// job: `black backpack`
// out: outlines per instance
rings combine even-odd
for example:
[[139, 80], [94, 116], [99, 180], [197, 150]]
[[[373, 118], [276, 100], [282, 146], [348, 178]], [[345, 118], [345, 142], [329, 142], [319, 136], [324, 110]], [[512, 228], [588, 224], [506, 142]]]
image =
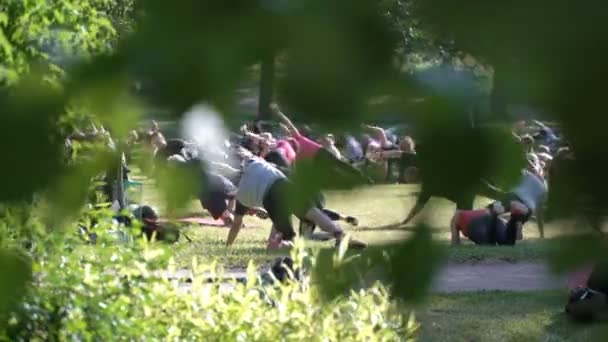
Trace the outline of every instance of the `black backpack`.
[[588, 322], [608, 318], [608, 262], [602, 262], [595, 265], [587, 282], [587, 287], [577, 288], [570, 293], [569, 299], [565, 309], [566, 313], [574, 320], [584, 322]]

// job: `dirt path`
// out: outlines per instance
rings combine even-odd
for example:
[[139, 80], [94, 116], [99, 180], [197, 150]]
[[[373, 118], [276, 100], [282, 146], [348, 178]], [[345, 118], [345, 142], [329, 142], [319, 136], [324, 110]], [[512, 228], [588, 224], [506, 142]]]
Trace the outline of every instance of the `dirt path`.
[[517, 263], [494, 262], [490, 263], [470, 264], [448, 264], [436, 277], [432, 288], [432, 292], [443, 293], [491, 290], [526, 291], [556, 289], [564, 289], [566, 285], [565, 277], [556, 276], [551, 273], [543, 263], [535, 263], [529, 262]]
[[[560, 289], [566, 289], [566, 277], [553, 275], [543, 263], [524, 262], [520, 263], [494, 262], [486, 262], [488, 263], [468, 264], [449, 263], [437, 275], [430, 291], [438, 293], [470, 292], [488, 290], [519, 291], [526, 291]], [[225, 277], [241, 279], [247, 276], [243, 270], [226, 271]], [[173, 277], [185, 279], [189, 277], [189, 270], [179, 270]]]

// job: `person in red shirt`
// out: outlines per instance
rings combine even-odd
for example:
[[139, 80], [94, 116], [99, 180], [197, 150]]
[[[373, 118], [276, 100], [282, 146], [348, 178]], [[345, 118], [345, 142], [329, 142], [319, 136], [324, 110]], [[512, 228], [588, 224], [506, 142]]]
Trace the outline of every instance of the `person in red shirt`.
[[494, 218], [489, 209], [480, 209], [478, 210], [471, 210], [461, 211], [455, 218], [454, 224], [452, 226], [452, 241], [456, 244], [460, 244], [460, 234], [466, 237], [477, 245], [514, 245], [517, 237], [516, 227], [512, 225], [507, 225], [505, 220], [499, 218], [498, 223], [493, 222]]

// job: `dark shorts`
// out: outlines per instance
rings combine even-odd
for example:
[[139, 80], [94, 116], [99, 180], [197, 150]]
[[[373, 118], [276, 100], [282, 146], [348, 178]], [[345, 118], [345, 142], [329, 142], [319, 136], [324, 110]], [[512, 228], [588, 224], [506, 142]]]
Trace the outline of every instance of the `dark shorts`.
[[[292, 222], [291, 214], [295, 214], [296, 216], [303, 217], [303, 213], [299, 216], [300, 211], [294, 211], [289, 196], [292, 192], [292, 184], [286, 179], [279, 179], [272, 184], [265, 194], [263, 201], [263, 206], [277, 231], [281, 232], [283, 240], [293, 240], [296, 234]], [[250, 209], [238, 202], [237, 202], [235, 213], [240, 216], [246, 214]], [[310, 209], [312, 206], [311, 204], [306, 210]]]
[[203, 208], [207, 210], [214, 219], [219, 219], [228, 208], [227, 201], [233, 197], [227, 195], [222, 192], [213, 192], [206, 194], [200, 198], [200, 202]]
[[[511, 210], [511, 202], [515, 201], [524, 204], [528, 209], [528, 215], [522, 215], [515, 217], [511, 218], [514, 219], [522, 223], [522, 224], [528, 221], [531, 217], [533, 212], [532, 209], [527, 206], [524, 201], [519, 198], [516, 194], [512, 193], [508, 193], [498, 199], [504, 208], [507, 213]], [[491, 204], [487, 207], [491, 209]]]
[[289, 196], [290, 182], [285, 179], [279, 179], [269, 188], [265, 196], [264, 195], [263, 205], [275, 227], [275, 229], [281, 233], [284, 240], [292, 240], [296, 235], [293, 226], [291, 216], [293, 212], [290, 207], [289, 202]]
[[207, 180], [205, 188], [199, 197], [202, 207], [208, 211], [214, 219], [219, 219], [228, 208], [227, 201], [232, 199], [237, 189], [231, 181], [221, 175], [211, 174], [206, 174]]
[[[473, 242], [478, 245], [491, 245], [500, 244], [498, 245], [506, 244], [507, 240], [507, 225], [505, 221], [501, 219], [498, 220], [495, 228], [493, 226], [493, 216], [489, 214], [473, 218], [466, 227], [467, 234], [466, 236]], [[496, 241], [491, 242], [491, 230], [496, 229], [494, 237]]]

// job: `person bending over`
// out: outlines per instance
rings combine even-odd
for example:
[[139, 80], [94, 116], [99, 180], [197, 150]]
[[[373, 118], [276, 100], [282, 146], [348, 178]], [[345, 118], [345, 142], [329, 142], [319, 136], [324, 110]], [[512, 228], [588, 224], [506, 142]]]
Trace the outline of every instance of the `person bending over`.
[[[478, 188], [472, 191], [465, 189], [451, 189], [443, 188], [439, 189], [440, 183], [436, 186], [430, 183], [423, 182], [421, 191], [414, 206], [410, 210], [401, 225], [407, 225], [417, 216], [432, 197], [442, 197], [456, 204], [456, 209], [450, 222], [450, 227], [453, 232], [459, 214], [464, 211], [468, 211], [473, 210], [474, 199], [477, 193], [494, 199], [501, 198], [504, 194], [499, 190], [486, 181], [481, 178]], [[452, 239], [452, 244], [458, 244], [453, 234]]]
[[[296, 234], [293, 228], [291, 214], [310, 220], [339, 241], [344, 237], [344, 231], [320, 210], [313, 205], [306, 206], [308, 208], [296, 209], [290, 203], [291, 185], [286, 176], [279, 170], [269, 163], [250, 154], [243, 149], [240, 153], [245, 165], [242, 170], [236, 197], [236, 206], [234, 220], [230, 229], [226, 243], [229, 246], [233, 244], [241, 228], [243, 217], [249, 210], [249, 208], [262, 207], [266, 210], [275, 230], [280, 233], [281, 247], [289, 247]], [[350, 240], [350, 247], [359, 248], [365, 247], [365, 243], [355, 240]]]
[[497, 223], [493, 223], [494, 217], [488, 209], [482, 209], [478, 210], [472, 210], [462, 211], [457, 217], [455, 223], [451, 229], [454, 244], [460, 244], [460, 234], [466, 237], [477, 245], [515, 245], [517, 238], [517, 227], [512, 225], [507, 225], [503, 219], [498, 219]]
[[494, 216], [494, 222], [498, 222], [498, 216], [506, 213], [510, 213], [510, 218], [507, 224], [515, 226], [520, 233], [523, 225], [530, 219], [533, 214], [536, 214], [540, 237], [544, 239], [544, 224], [542, 212], [542, 204], [548, 192], [548, 188], [542, 173], [540, 166], [536, 164], [534, 159], [529, 156], [527, 169], [522, 170], [522, 177], [518, 185], [499, 200], [489, 205], [488, 208]]

